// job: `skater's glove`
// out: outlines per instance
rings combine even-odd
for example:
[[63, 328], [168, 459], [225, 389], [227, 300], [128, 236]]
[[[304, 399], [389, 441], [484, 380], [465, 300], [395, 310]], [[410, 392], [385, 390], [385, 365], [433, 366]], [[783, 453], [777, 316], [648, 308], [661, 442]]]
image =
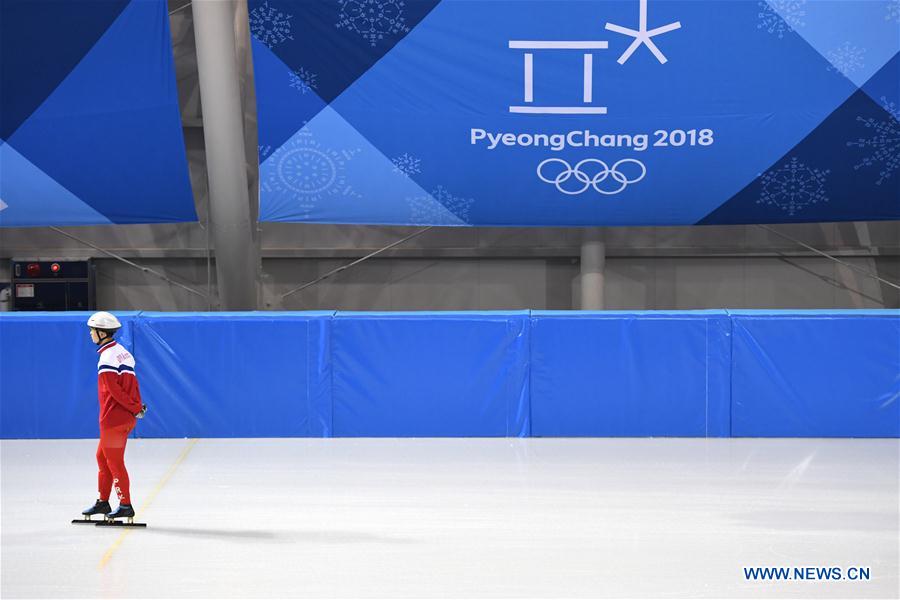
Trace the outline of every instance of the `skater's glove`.
[[146, 404], [142, 404], [142, 410], [134, 416], [138, 419], [143, 419], [147, 411], [148, 407]]

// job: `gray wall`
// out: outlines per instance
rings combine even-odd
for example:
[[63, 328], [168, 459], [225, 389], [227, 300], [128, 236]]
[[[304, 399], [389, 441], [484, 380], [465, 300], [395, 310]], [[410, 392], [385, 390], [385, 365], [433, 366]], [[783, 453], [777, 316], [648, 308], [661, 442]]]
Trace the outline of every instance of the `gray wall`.
[[[415, 231], [409, 228], [266, 224], [261, 229], [263, 255], [261, 279], [261, 309], [423, 310], [529, 308], [564, 309], [578, 307], [578, 263], [581, 229], [437, 229], [315, 286], [283, 299], [281, 294]], [[692, 228], [607, 228], [606, 308], [650, 309], [727, 307], [736, 308], [831, 308], [900, 307], [896, 290], [753, 226]], [[215, 297], [208, 301], [46, 228], [0, 230], [1, 258], [97, 258], [98, 267], [98, 299], [106, 309], [199, 310], [216, 307]], [[206, 236], [202, 224], [68, 228], [64, 230], [206, 294], [208, 283], [215, 292], [215, 269], [206, 260]], [[820, 224], [781, 226], [777, 229], [838, 256], [843, 261], [877, 273], [887, 280], [900, 281], [900, 222], [864, 224]], [[9, 281], [8, 262], [0, 262], [0, 279]]]
[[[439, 228], [299, 293], [283, 298], [284, 293], [341, 265], [391, 243], [417, 230], [399, 227], [316, 225], [261, 223], [255, 243], [261, 246], [260, 309], [422, 310], [531, 308], [564, 309], [578, 307], [578, 260], [582, 230], [572, 228]], [[605, 303], [608, 308], [647, 309], [726, 307], [737, 308], [829, 308], [900, 307], [898, 291], [755, 226], [719, 226], [715, 227], [611, 228], [604, 230], [607, 248]], [[210, 265], [206, 221], [208, 197], [201, 108], [190, 7], [170, 16], [184, 134], [199, 223], [65, 228], [68, 233], [162, 273], [205, 294], [212, 288], [212, 298], [191, 293], [46, 228], [0, 229], [0, 281], [9, 281], [9, 258], [97, 258], [99, 307], [107, 309], [192, 310], [216, 309], [214, 265]], [[894, 282], [900, 280], [900, 222], [781, 225], [777, 230]], [[242, 75], [245, 137], [250, 198], [257, 199], [255, 100], [245, 4], [238, 2], [234, 11], [239, 63]], [[170, 0], [170, 10], [178, 9], [186, 0]]]

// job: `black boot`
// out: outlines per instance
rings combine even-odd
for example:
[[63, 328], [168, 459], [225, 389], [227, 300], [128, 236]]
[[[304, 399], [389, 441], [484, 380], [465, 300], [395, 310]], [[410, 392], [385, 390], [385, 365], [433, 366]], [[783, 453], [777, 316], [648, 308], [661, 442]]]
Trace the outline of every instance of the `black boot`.
[[135, 515], [135, 511], [131, 505], [124, 504], [120, 504], [118, 508], [114, 511], [110, 512], [108, 511], [106, 515], [106, 519], [110, 520], [114, 520], [120, 518], [133, 518]]
[[103, 501], [98, 499], [93, 506], [83, 510], [81, 514], [88, 517], [95, 514], [105, 514], [111, 512], [111, 507], [108, 501]]

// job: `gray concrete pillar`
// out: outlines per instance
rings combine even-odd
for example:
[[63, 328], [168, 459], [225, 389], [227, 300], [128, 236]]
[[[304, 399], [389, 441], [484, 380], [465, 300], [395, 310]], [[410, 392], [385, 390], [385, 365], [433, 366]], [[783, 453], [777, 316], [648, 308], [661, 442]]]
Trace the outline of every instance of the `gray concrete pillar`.
[[602, 229], [598, 228], [588, 228], [583, 230], [580, 266], [581, 299], [580, 306], [581, 310], [602, 310], [604, 306], [604, 276], [606, 252]]
[[254, 242], [246, 172], [241, 100], [235, 49], [235, 4], [229, 0], [194, 0], [192, 5], [210, 194], [210, 226], [214, 243], [220, 304], [222, 310], [255, 310], [257, 306], [257, 251]]

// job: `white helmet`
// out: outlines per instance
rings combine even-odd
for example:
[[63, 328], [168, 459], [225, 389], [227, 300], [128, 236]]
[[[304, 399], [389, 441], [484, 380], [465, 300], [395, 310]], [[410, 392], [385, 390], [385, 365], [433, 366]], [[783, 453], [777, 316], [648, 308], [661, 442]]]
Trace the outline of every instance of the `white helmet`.
[[93, 314], [88, 320], [87, 323], [88, 327], [106, 330], [113, 330], [121, 328], [122, 326], [120, 322], [115, 316], [108, 312], [101, 311]]

